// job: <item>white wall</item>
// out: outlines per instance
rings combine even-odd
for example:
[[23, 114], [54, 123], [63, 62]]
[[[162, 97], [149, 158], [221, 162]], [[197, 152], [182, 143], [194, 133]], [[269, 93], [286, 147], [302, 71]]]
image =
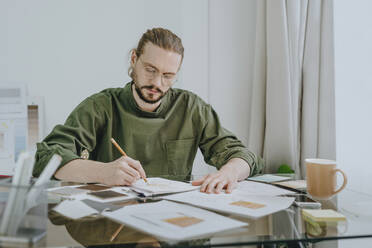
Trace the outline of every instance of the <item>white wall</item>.
[[[207, 98], [209, 102], [217, 112], [223, 126], [233, 132], [243, 143], [247, 144], [248, 138], [249, 108], [250, 100], [249, 100], [253, 71], [255, 31], [256, 17], [256, 0], [210, 0], [209, 3], [208, 13], [204, 13], [208, 16], [208, 65], [207, 70], [208, 74], [207, 81]], [[193, 169], [193, 175], [202, 175], [215, 171], [214, 167], [208, 166], [203, 163], [200, 151], [195, 160], [196, 165]]]
[[238, 135], [246, 143], [247, 139], [248, 109], [242, 113], [236, 106], [248, 106], [253, 66], [253, 51], [256, 0], [184, 0], [132, 1], [112, 0], [108, 1], [96, 0], [71, 0], [59, 1], [37, 0], [33, 1], [19, 0], [2, 0], [0, 4], [0, 30], [2, 38], [0, 42], [0, 82], [24, 82], [29, 85], [29, 95], [40, 95], [45, 97], [46, 127], [45, 134], [49, 133], [56, 124], [63, 123], [72, 109], [86, 97], [108, 87], [120, 87], [130, 79], [127, 74], [129, 50], [135, 46], [142, 33], [148, 28], [162, 26], [171, 29], [182, 38], [185, 48], [185, 56], [180, 78], [175, 87], [185, 88], [193, 91], [212, 104], [220, 115], [223, 124]]
[[246, 144], [248, 140], [249, 109], [250, 101], [250, 93], [253, 77], [254, 50], [256, 17], [256, 0], [213, 0], [209, 2], [209, 96], [210, 102], [219, 114], [222, 124], [227, 128], [232, 131]]
[[[0, 82], [7, 82], [11, 81], [28, 83], [30, 95], [41, 95], [45, 97], [46, 125], [46, 134], [57, 124], [63, 122], [74, 107], [86, 97], [107, 87], [120, 87], [129, 80], [127, 73], [127, 57], [130, 48], [134, 47], [140, 36], [148, 27], [161, 26], [169, 28], [181, 36], [185, 47], [185, 58], [180, 79], [176, 86], [194, 91], [212, 104], [219, 114], [223, 125], [234, 132], [246, 143], [247, 141], [248, 110], [241, 112], [237, 106], [248, 106], [252, 78], [256, 0], [160, 0], [156, 1], [88, 0], [75, 1], [71, 0], [58, 1], [38, 0], [1, 0], [0, 5]], [[369, 157], [371, 152], [372, 128], [372, 118], [370, 113], [372, 86], [372, 44], [372, 18], [368, 11], [372, 8], [372, 0], [338, 0], [334, 2], [335, 30], [336, 108], [337, 159], [341, 168], [345, 170], [349, 177], [349, 187], [367, 192], [372, 192], [372, 168]]]
[[372, 22], [372, 17], [370, 14], [372, 7], [372, 1], [368, 0], [357, 0], [353, 1], [345, 0], [334, 0], [335, 36], [335, 61], [336, 95], [336, 119], [337, 159], [341, 168], [345, 171], [349, 178], [349, 188], [358, 190], [368, 193], [372, 193], [372, 165], [371, 161], [372, 147], [372, 116], [371, 112], [372, 100], [372, 30], [371, 26]]
[[[69, 0], [59, 1], [37, 0], [32, 1], [22, 0], [1, 0], [0, 5], [0, 82], [23, 82], [28, 84], [30, 95], [45, 96], [45, 129], [44, 136], [48, 134], [55, 125], [63, 123], [74, 107], [88, 96], [109, 87], [120, 87], [130, 80], [127, 74], [129, 50], [135, 46], [141, 35], [148, 28], [159, 26], [169, 28], [182, 38], [185, 48], [185, 56], [179, 80], [175, 86], [193, 91], [212, 104], [219, 114], [223, 125], [235, 133], [247, 144], [248, 107], [243, 113], [236, 107], [248, 106], [252, 71], [255, 18], [255, 0], [161, 0], [153, 1], [139, 0], [135, 1], [113, 0], [108, 1], [98, 0]], [[197, 169], [194, 174], [203, 174], [209, 171], [207, 167]], [[196, 160], [196, 164], [203, 164], [200, 152]]]
[[185, 57], [180, 79], [176, 87], [186, 88], [195, 92], [207, 100], [208, 72], [208, 48], [208, 0], [160, 0], [154, 1], [138, 0], [134, 1], [114, 0], [68, 0], [60, 1], [38, 0], [31, 1], [23, 0], [1, 0], [0, 5], [0, 82], [23, 82], [29, 84], [29, 95], [40, 95], [45, 97], [46, 127], [45, 134], [49, 133], [54, 126], [63, 122], [75, 106], [88, 96], [109, 87], [121, 87], [130, 80], [127, 74], [129, 49], [134, 48], [143, 32], [148, 28], [160, 26], [171, 29], [182, 38], [185, 48]]
[[[245, 144], [248, 137], [249, 109], [241, 111], [238, 106], [249, 106], [249, 95], [252, 79], [256, 8], [256, 0], [163, 0], [151, 1], [139, 0], [135, 1], [113, 0], [69, 0], [59, 1], [37, 0], [1, 0], [0, 5], [0, 82], [16, 81], [28, 83], [30, 95], [41, 95], [45, 97], [46, 111], [46, 134], [57, 124], [63, 122], [74, 107], [86, 97], [107, 87], [120, 87], [129, 80], [127, 73], [127, 61], [129, 49], [134, 46], [146, 28], [161, 26], [169, 28], [178, 34], [183, 40], [185, 48], [185, 57], [180, 79], [176, 87], [190, 89], [211, 103], [219, 114], [223, 125], [238, 135]], [[335, 7], [335, 30], [337, 161], [349, 176], [349, 187], [370, 192], [372, 188], [372, 168], [369, 164], [372, 118], [368, 111], [372, 101], [370, 95], [372, 91], [371, 57], [372, 53], [372, 18], [369, 14], [372, 4], [371, 0], [338, 0], [333, 2]]]

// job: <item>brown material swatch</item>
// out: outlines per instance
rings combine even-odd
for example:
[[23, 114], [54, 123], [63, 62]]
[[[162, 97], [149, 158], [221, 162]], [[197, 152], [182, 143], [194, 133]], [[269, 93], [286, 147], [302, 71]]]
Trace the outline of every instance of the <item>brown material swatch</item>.
[[187, 227], [192, 225], [197, 224], [203, 221], [203, 220], [198, 218], [185, 216], [183, 216], [181, 217], [172, 218], [168, 219], [164, 219], [164, 221], [169, 223], [175, 225], [182, 227]]
[[252, 209], [258, 209], [266, 206], [263, 204], [256, 203], [252, 202], [244, 201], [236, 201], [238, 202], [233, 202], [229, 204], [232, 205], [239, 206]]
[[87, 194], [92, 195], [98, 197], [102, 199], [105, 199], [119, 197], [128, 196], [127, 194], [119, 193], [111, 190], [107, 190], [105, 191], [91, 192]]
[[83, 185], [85, 186], [76, 187], [79, 189], [83, 189], [93, 191], [97, 191], [109, 189], [112, 187], [102, 185], [90, 184], [87, 185]]

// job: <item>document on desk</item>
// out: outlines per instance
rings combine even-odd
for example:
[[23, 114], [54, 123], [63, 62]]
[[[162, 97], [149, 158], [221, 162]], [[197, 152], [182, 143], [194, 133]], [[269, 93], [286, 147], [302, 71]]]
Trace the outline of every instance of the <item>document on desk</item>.
[[90, 200], [102, 203], [107, 203], [117, 201], [124, 201], [134, 199], [138, 196], [134, 193], [132, 193], [128, 187], [121, 186], [113, 187], [108, 187], [103, 185], [97, 184], [89, 184], [87, 185], [78, 185], [58, 187], [48, 189], [48, 194], [56, 195], [66, 199], [75, 200]]
[[209, 194], [196, 191], [188, 192], [172, 195], [162, 197], [162, 199], [185, 203], [204, 208], [224, 213], [233, 214], [245, 217], [256, 219], [288, 208], [294, 202], [294, 197], [259, 196], [257, 195], [248, 195], [240, 191], [236, 190], [229, 194], [224, 193], [216, 194]]
[[284, 186], [285, 187], [294, 189], [299, 190], [306, 190], [307, 184], [306, 185], [306, 180], [290, 180], [292, 181], [279, 182], [273, 183], [276, 185]]
[[287, 195], [292, 194], [296, 194], [296, 192], [288, 190], [272, 185], [264, 183], [257, 182], [251, 181], [243, 181], [239, 182], [236, 190], [240, 191], [246, 195], [251, 195], [270, 196]]
[[53, 210], [69, 218], [73, 219], [77, 219], [94, 214], [98, 214], [97, 210], [89, 206], [83, 202], [79, 200], [65, 200], [60, 203], [60, 204], [53, 208]]
[[290, 177], [281, 176], [269, 174], [265, 174], [256, 176], [253, 177], [249, 177], [247, 180], [255, 181], [260, 182], [272, 183], [276, 182], [287, 181], [291, 179]]
[[178, 181], [170, 180], [162, 178], [152, 177], [154, 178], [147, 178], [147, 183], [145, 182], [141, 179], [134, 183], [130, 188], [134, 191], [145, 196], [153, 196], [165, 194], [184, 192], [189, 191], [196, 190], [200, 188], [200, 186], [193, 186], [189, 183], [182, 182]]
[[150, 203], [146, 203], [138, 205], [129, 206], [112, 212], [103, 212], [102, 215], [119, 222], [123, 224], [152, 235], [166, 241], [177, 241], [210, 236], [218, 232], [242, 227], [248, 225], [247, 223], [231, 219], [209, 211], [178, 203], [167, 201], [159, 201], [161, 202]]

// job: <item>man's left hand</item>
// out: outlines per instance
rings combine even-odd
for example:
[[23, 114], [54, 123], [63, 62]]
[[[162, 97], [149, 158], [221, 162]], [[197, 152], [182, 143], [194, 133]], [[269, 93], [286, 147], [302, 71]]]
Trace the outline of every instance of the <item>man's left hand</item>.
[[250, 168], [248, 164], [244, 160], [237, 158], [233, 158], [228, 161], [218, 172], [211, 174], [205, 176], [199, 179], [192, 182], [192, 185], [197, 186], [201, 185], [200, 190], [201, 192], [210, 193], [220, 193], [224, 188], [226, 193], [231, 193], [237, 185], [238, 181], [242, 180], [249, 176], [250, 172]]

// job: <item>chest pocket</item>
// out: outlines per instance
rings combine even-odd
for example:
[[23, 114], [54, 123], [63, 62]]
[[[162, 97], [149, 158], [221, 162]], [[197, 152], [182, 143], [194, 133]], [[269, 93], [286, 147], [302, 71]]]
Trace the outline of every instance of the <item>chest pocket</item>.
[[167, 141], [166, 145], [168, 164], [168, 171], [170, 175], [175, 175], [179, 176], [186, 175], [190, 175], [192, 170], [193, 163], [197, 150], [197, 146], [196, 141], [193, 137], [192, 139], [187, 139]]

